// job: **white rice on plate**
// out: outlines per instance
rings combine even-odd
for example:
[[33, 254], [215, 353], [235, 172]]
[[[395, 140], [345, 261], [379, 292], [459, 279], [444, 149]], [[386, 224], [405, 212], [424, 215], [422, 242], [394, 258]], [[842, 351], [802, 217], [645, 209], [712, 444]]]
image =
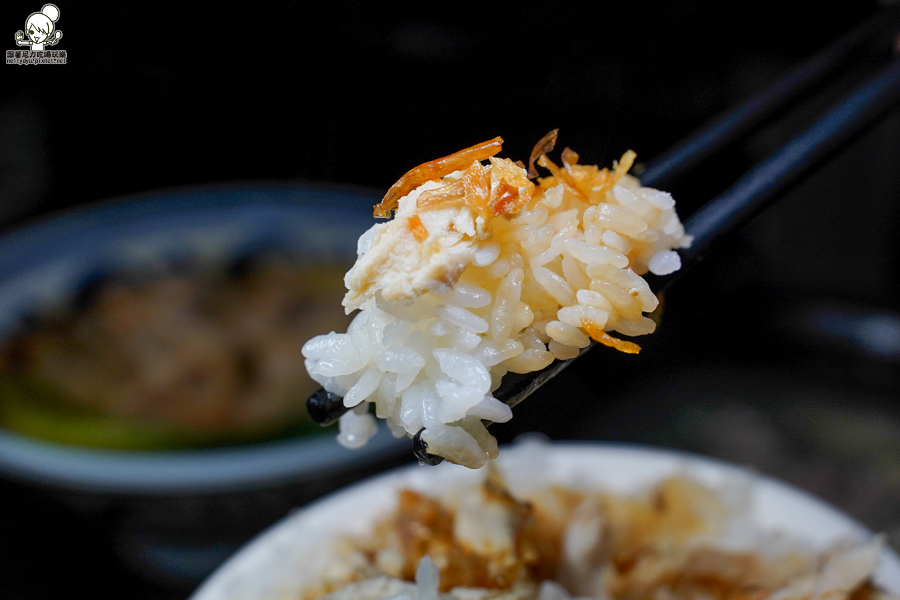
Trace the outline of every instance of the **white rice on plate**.
[[592, 340], [632, 354], [640, 348], [606, 332], [637, 336], [654, 332], [655, 322], [645, 315], [657, 309], [658, 300], [641, 274], [669, 275], [681, 267], [676, 249], [691, 245], [668, 193], [641, 186], [638, 179], [627, 174], [636, 156], [629, 150], [611, 170], [577, 164], [578, 155], [565, 148], [560, 168], [545, 156], [555, 137], [542, 140], [531, 159], [551, 172], [533, 183], [525, 166], [495, 156], [502, 140], [498, 138], [414, 169], [395, 185], [375, 213], [386, 217], [396, 208], [392, 221], [375, 225], [358, 240], [358, 260], [344, 278], [348, 291], [343, 301], [346, 311], [360, 310], [346, 332], [315, 336], [302, 349], [310, 376], [353, 409], [340, 418], [339, 442], [350, 448], [362, 447], [378, 428], [369, 405], [397, 437], [421, 433], [430, 453], [474, 469], [498, 454], [497, 442], [482, 422], [506, 422], [513, 416], [510, 408], [492, 396], [505, 374], [537, 372], [555, 361], [573, 358]]

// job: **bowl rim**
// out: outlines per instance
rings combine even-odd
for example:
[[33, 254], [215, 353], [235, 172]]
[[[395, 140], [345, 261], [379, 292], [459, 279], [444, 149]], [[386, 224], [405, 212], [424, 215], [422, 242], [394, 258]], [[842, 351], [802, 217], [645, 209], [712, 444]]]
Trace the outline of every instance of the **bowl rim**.
[[347, 214], [348, 210], [359, 212], [381, 198], [377, 190], [358, 186], [308, 182], [241, 181], [237, 182], [167, 188], [114, 197], [56, 211], [16, 224], [9, 230], [0, 232], [0, 280], [13, 276], [24, 265], [29, 268], [55, 258], [60, 252], [82, 254], [85, 250], [71, 239], [72, 235], [95, 235], [107, 229], [114, 235], [120, 227], [143, 227], [147, 220], [154, 222], [194, 215], [207, 220], [211, 214], [258, 210], [267, 207], [285, 210], [302, 208]]
[[[825, 501], [783, 481], [722, 460], [678, 450], [618, 442], [576, 441], [540, 442], [550, 461], [541, 467], [554, 469], [551, 480], [571, 484], [604, 485], [603, 478], [623, 477], [624, 491], [656, 481], [666, 474], [687, 472], [701, 481], [711, 483], [740, 478], [752, 482], [753, 504], [751, 508], [754, 519], [763, 517], [762, 527], [778, 527], [819, 544], [846, 538], [870, 538], [873, 534], [865, 526]], [[440, 477], [446, 477], [444, 484], [457, 485], [462, 481], [475, 481], [454, 465], [444, 464], [436, 467], [404, 466], [366, 479], [326, 495], [275, 523], [254, 538], [222, 565], [192, 594], [189, 600], [230, 600], [238, 597], [251, 600], [257, 587], [247, 583], [247, 577], [267, 567], [274, 572], [295, 573], [285, 561], [303, 559], [302, 551], [291, 558], [288, 548], [301, 538], [308, 547], [311, 539], [332, 539], [342, 533], [359, 533], [365, 529], [365, 521], [390, 509], [398, 489], [407, 485], [419, 490], [431, 490]], [[900, 594], [900, 558], [892, 548], [885, 546], [881, 563], [875, 574], [876, 582], [891, 592]], [[521, 460], [531, 448], [520, 442], [501, 448], [500, 461]], [[276, 587], [298, 592], [297, 582], [281, 582]], [[785, 509], [789, 514], [776, 514], [773, 505]], [[346, 514], [357, 514], [359, 521], [347, 520]], [[306, 547], [306, 556], [314, 551]]]
[[243, 492], [290, 482], [310, 481], [352, 468], [364, 467], [388, 456], [410, 451], [408, 441], [395, 439], [386, 428], [380, 428], [365, 451], [348, 450], [338, 443], [333, 433], [326, 431], [317, 435], [228, 447], [153, 452], [95, 449], [59, 444], [0, 429], [0, 473], [29, 483], [81, 492], [123, 495], [169, 495]]

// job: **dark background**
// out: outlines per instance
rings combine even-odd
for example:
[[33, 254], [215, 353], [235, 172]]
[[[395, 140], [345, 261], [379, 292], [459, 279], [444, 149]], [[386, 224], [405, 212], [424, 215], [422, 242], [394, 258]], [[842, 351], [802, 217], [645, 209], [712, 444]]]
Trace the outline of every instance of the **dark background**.
[[[56, 48], [69, 52], [66, 66], [4, 66], [0, 100], [2, 186], [0, 200], [8, 216], [19, 216], [157, 188], [236, 180], [295, 179], [349, 183], [385, 188], [415, 164], [501, 134], [506, 140], [505, 155], [525, 159], [535, 141], [554, 126], [561, 129], [561, 142], [604, 165], [630, 147], [648, 160], [720, 111], [754, 92], [876, 10], [875, 2], [854, 2], [814, 15], [790, 8], [791, 3], [764, 1], [736, 13], [709, 1], [644, 2], [547, 5], [543, 3], [464, 5], [411, 10], [345, 2], [214, 5], [167, 7], [165, 3], [81, 1], [62, 7], [57, 27], [65, 36]], [[0, 16], [7, 32], [5, 49], [15, 49], [13, 35], [40, 5], [4, 1]]]
[[[385, 189], [412, 166], [495, 136], [504, 136], [504, 156], [526, 160], [534, 142], [552, 128], [560, 127], [560, 145], [575, 148], [586, 162], [607, 164], [630, 147], [648, 161], [717, 114], [760, 90], [879, 10], [878, 2], [840, 2], [807, 10], [807, 3], [764, 0], [745, 5], [696, 0], [686, 2], [443, 4], [413, 10], [348, 2], [177, 6], [158, 2], [59, 1], [66, 65], [0, 66], [0, 228], [10, 230], [52, 211], [162, 188], [226, 182], [305, 180]], [[733, 237], [668, 295], [664, 325], [637, 359], [595, 351], [519, 409], [515, 421], [494, 431], [504, 442], [528, 429], [556, 438], [585, 438], [650, 443], [713, 454], [782, 477], [828, 499], [875, 528], [900, 541], [900, 321], [897, 317], [900, 119], [896, 111], [774, 207]], [[0, 490], [1, 597], [184, 597], [191, 585], [168, 589], [124, 571], [103, 539], [103, 523], [73, 518], [42, 496], [7, 482]], [[841, 95], [866, 71], [858, 69], [830, 84], [823, 98], [779, 125], [766, 128], [672, 189], [684, 217], [810, 120], [811, 109]], [[41, 4], [15, 1], [0, 5], [0, 50], [15, 49], [14, 34]]]

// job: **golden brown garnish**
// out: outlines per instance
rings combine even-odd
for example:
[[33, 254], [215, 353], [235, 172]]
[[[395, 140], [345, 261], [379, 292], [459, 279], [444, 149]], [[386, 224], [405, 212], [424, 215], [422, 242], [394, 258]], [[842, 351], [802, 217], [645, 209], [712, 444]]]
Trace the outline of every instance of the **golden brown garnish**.
[[491, 168], [490, 172], [493, 194], [490, 200], [491, 216], [512, 216], [519, 213], [531, 201], [535, 186], [528, 178], [520, 166], [508, 159], [498, 158], [490, 158]]
[[416, 167], [405, 174], [390, 188], [380, 203], [374, 207], [374, 217], [389, 218], [392, 212], [397, 206], [399, 199], [426, 182], [443, 177], [455, 171], [466, 168], [474, 161], [485, 160], [497, 154], [501, 149], [503, 141], [499, 136], [492, 139], [470, 147], [450, 155], [430, 161]]
[[628, 150], [623, 155], [619, 161], [615, 165], [612, 177], [614, 183], [618, 182], [621, 178], [625, 176], [632, 167], [637, 155], [634, 151]]
[[518, 165], [507, 159], [490, 157], [491, 166], [489, 170], [482, 166], [480, 162], [474, 161], [459, 178], [439, 188], [424, 191], [419, 196], [416, 203], [418, 208], [428, 208], [454, 202], [463, 202], [473, 210], [484, 222], [483, 237], [489, 237], [491, 233], [491, 218], [498, 216], [513, 216], [523, 209], [530, 201], [535, 187]]
[[422, 242], [426, 240], [428, 236], [428, 230], [426, 229], [418, 215], [414, 215], [408, 219], [408, 225], [413, 234], [413, 235], [418, 242]]
[[529, 159], [528, 172], [528, 176], [531, 180], [537, 177], [538, 173], [533, 164], [542, 156], [553, 150], [558, 136], [558, 129], [553, 129], [544, 136], [537, 142], [532, 151]]
[[539, 179], [539, 183], [541, 190], [547, 190], [561, 183], [565, 185], [567, 189], [584, 199], [591, 204], [596, 204], [602, 201], [608, 191], [625, 176], [633, 164], [637, 154], [630, 150], [626, 151], [616, 164], [612, 173], [606, 168], [601, 169], [594, 165], [582, 165], [576, 164], [579, 158], [578, 154], [566, 147], [562, 153], [562, 169], [554, 163], [545, 155], [541, 155], [538, 159], [538, 164], [551, 172], [551, 176]]
[[466, 170], [462, 176], [455, 181], [437, 189], [422, 192], [417, 200], [417, 204], [419, 208], [435, 206], [449, 202], [463, 201], [479, 215], [488, 220], [488, 197], [490, 193], [490, 181], [481, 163], [475, 160]]
[[876, 566], [881, 543], [876, 540], [857, 547], [834, 547], [823, 555], [781, 543], [761, 551], [720, 545], [724, 535], [743, 516], [712, 488], [684, 476], [672, 476], [635, 495], [554, 486], [530, 490], [525, 501], [512, 495], [498, 471], [493, 470], [481, 486], [458, 489], [437, 499], [411, 490], [401, 492], [397, 511], [377, 524], [373, 536], [364, 542], [350, 542], [355, 567], [342, 575], [344, 584], [382, 575], [413, 582], [419, 560], [427, 554], [438, 569], [441, 591], [451, 591], [455, 598], [523, 600], [541, 597], [539, 586], [549, 578], [564, 588], [564, 598], [590, 597], [617, 600], [761, 600], [772, 598], [851, 600], [888, 600], [868, 579]]
[[579, 191], [581, 196], [588, 199], [596, 188], [607, 186], [611, 178], [607, 168], [600, 169], [592, 165], [578, 165], [579, 155], [567, 147], [562, 151], [561, 158], [566, 176], [566, 181], [573, 187]]
[[607, 333], [595, 323], [587, 319], [582, 319], [582, 326], [592, 339], [606, 346], [611, 347], [624, 353], [633, 354], [638, 354], [640, 351], [640, 346], [634, 343], [619, 339], [612, 336]]
[[578, 186], [576, 182], [567, 170], [561, 169], [554, 163], [546, 155], [542, 155], [538, 160], [539, 165], [550, 170], [554, 178], [558, 183], [562, 183], [571, 191], [585, 200], [588, 200], [588, 194]]
[[502, 215], [511, 216], [517, 213], [524, 205], [520, 196], [518, 188], [509, 185], [505, 180], [501, 180], [492, 203], [492, 209], [493, 215], [498, 216]]
[[608, 495], [604, 495], [602, 505], [611, 525], [610, 535], [613, 539], [615, 547], [610, 558], [623, 571], [630, 569], [635, 561], [650, 548], [656, 546], [679, 546], [701, 534], [714, 533], [727, 516], [727, 511], [714, 492], [689, 479], [674, 477], [662, 482], [648, 494], [635, 498]]
[[592, 193], [597, 195], [604, 194], [619, 182], [628, 172], [631, 168], [637, 155], [634, 151], [628, 150], [623, 155], [619, 161], [615, 165], [613, 171], [602, 184], [593, 186]]
[[[774, 568], [771, 562], [750, 552], [730, 552], [695, 543], [707, 536], [719, 536], [731, 514], [714, 491], [686, 477], [670, 477], [646, 492], [633, 496], [558, 488], [546, 489], [532, 497], [533, 502], [517, 500], [495, 470], [478, 489], [467, 490], [464, 496], [447, 502], [408, 490], [401, 491], [397, 512], [377, 525], [374, 536], [361, 547], [371, 563], [380, 567], [392, 563], [389, 575], [412, 581], [420, 559], [428, 555], [439, 570], [441, 592], [461, 586], [507, 591], [516, 583], [558, 579], [574, 595], [597, 592], [597, 580], [572, 571], [574, 561], [595, 574], [605, 570], [603, 587], [611, 599], [634, 600], [659, 597], [661, 590], [674, 599], [760, 600], [783, 585], [789, 570]], [[472, 518], [472, 511], [489, 510], [492, 522], [505, 521], [514, 533], [513, 549], [476, 550], [460, 537], [459, 521]], [[592, 530], [591, 519], [598, 519], [603, 527]], [[481, 497], [480, 503], [471, 504], [472, 496]]]
[[410, 490], [402, 490], [400, 494], [398, 510], [395, 516], [386, 526], [396, 534], [403, 562], [399, 577], [413, 581], [418, 563], [426, 555], [430, 556], [440, 571], [441, 590], [446, 591], [458, 585], [476, 586], [490, 588], [504, 587], [513, 581], [510, 577], [493, 571], [485, 561], [457, 543], [454, 537], [455, 514], [441, 506], [439, 501]]
[[373, 539], [362, 547], [373, 562], [379, 563], [379, 554], [389, 548], [388, 555], [402, 559], [402, 564], [393, 564], [391, 576], [413, 581], [420, 560], [427, 554], [440, 571], [440, 590], [445, 592], [457, 586], [503, 589], [522, 579], [544, 579], [554, 575], [559, 555], [559, 541], [549, 537], [547, 531], [536, 521], [533, 507], [529, 503], [516, 501], [501, 485], [486, 483], [480, 491], [487, 503], [502, 507], [502, 511], [510, 521], [514, 534], [513, 548], [490, 551], [474, 548], [457, 536], [457, 512], [435, 499], [411, 490], [400, 491], [397, 511], [391, 518], [378, 524]]
[[651, 546], [644, 549], [644, 553], [634, 561], [630, 569], [619, 576], [611, 579], [614, 583], [609, 587], [613, 597], [627, 599], [662, 597], [677, 599], [706, 598], [712, 600], [762, 600], [778, 588], [779, 579], [767, 574], [767, 564], [752, 553], [729, 553], [707, 548], [692, 550], [665, 551]]
[[567, 172], [574, 176], [573, 168], [578, 164], [579, 157], [578, 153], [567, 147], [562, 150], [561, 157], [563, 165]]

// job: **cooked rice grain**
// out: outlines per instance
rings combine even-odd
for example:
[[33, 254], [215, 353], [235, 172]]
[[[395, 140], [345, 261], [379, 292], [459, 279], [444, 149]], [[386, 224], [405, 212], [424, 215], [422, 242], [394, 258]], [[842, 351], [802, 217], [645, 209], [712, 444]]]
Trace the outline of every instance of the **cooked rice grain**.
[[511, 419], [511, 411], [491, 395], [507, 372], [526, 373], [546, 368], [553, 360], [574, 358], [593, 338], [623, 351], [635, 352], [638, 346], [610, 337], [604, 330], [634, 336], [652, 333], [656, 324], [643, 314], [655, 310], [659, 302], [641, 275], [649, 271], [662, 275], [681, 268], [676, 249], [690, 245], [669, 194], [641, 186], [637, 179], [625, 174], [635, 156], [628, 152], [613, 171], [577, 164], [577, 155], [566, 149], [562, 169], [543, 156], [537, 162], [554, 173], [532, 184], [524, 169], [507, 160], [491, 158], [488, 165], [474, 161], [470, 167], [424, 183], [400, 199], [394, 220], [374, 226], [359, 239], [357, 263], [344, 279], [349, 291], [344, 302], [348, 312], [360, 309], [347, 334], [332, 333], [312, 339], [302, 348], [308, 371], [328, 391], [343, 396], [346, 406], [356, 408], [340, 418], [340, 442], [356, 448], [376, 431], [366, 409], [371, 403], [396, 435], [414, 435], [422, 429], [430, 452], [475, 469], [497, 454], [496, 442], [481, 422]]

